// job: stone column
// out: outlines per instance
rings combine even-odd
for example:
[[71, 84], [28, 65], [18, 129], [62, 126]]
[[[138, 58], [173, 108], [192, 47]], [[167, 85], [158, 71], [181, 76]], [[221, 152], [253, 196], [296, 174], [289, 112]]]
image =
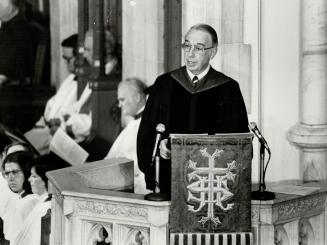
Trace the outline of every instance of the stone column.
[[77, 33], [78, 27], [77, 28], [78, 22], [78, 4], [77, 0], [60, 0], [56, 1], [50, 1], [50, 15], [51, 49], [51, 84], [58, 88], [63, 80], [67, 77], [67, 70], [65, 62], [62, 58], [61, 41], [66, 38], [75, 33]]
[[327, 84], [327, 5], [325, 0], [301, 0], [301, 7], [301, 37], [302, 43], [300, 90], [300, 109], [299, 122], [290, 129], [287, 136], [289, 141], [300, 149], [300, 167], [303, 177], [303, 182], [316, 181], [327, 182]]
[[152, 85], [158, 75], [163, 74], [165, 70], [165, 37], [164, 0], [139, 0], [137, 1], [122, 1], [122, 6], [123, 10], [122, 15], [122, 24], [123, 32], [122, 36], [123, 48], [123, 78], [134, 76], [138, 77], [146, 82], [147, 85]]

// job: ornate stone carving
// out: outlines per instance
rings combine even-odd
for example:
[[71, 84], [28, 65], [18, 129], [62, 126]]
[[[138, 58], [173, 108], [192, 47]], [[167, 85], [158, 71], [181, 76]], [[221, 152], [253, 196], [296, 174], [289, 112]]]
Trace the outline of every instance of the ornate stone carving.
[[312, 214], [312, 215], [320, 213], [324, 211], [326, 198], [326, 193], [321, 193], [323, 194], [319, 194], [311, 196], [307, 196], [293, 200], [288, 200], [290, 201], [280, 203], [273, 207], [274, 211], [274, 212], [277, 216], [275, 221], [286, 221], [294, 218], [298, 218], [305, 215]]
[[255, 207], [252, 205], [251, 212], [251, 217], [252, 223], [258, 223], [259, 221], [259, 208]]
[[303, 245], [316, 244], [314, 241], [315, 240], [314, 235], [313, 229], [308, 219], [304, 218], [305, 219], [301, 219], [299, 223], [299, 244]]
[[126, 238], [123, 244], [130, 245], [148, 245], [150, 244], [149, 239], [149, 231], [145, 228], [138, 227], [134, 227], [129, 230], [126, 236]]
[[60, 192], [57, 188], [53, 187], [52, 189], [53, 195], [52, 195], [60, 206], [62, 207], [63, 205], [63, 201], [64, 199]]
[[97, 217], [102, 216], [114, 216], [126, 218], [135, 218], [144, 220], [148, 217], [148, 213], [147, 209], [135, 206], [129, 205], [124, 205], [94, 201], [79, 201], [75, 203], [75, 214], [83, 214], [97, 216]]
[[287, 233], [283, 226], [279, 225], [281, 226], [276, 226], [274, 232], [274, 244], [277, 245], [287, 245], [289, 244], [289, 240], [287, 234]]
[[92, 245], [97, 245], [99, 241], [100, 242], [104, 242], [104, 244], [111, 244], [112, 242], [112, 229], [111, 225], [105, 224], [95, 224], [91, 229], [88, 236], [88, 240], [87, 244]]

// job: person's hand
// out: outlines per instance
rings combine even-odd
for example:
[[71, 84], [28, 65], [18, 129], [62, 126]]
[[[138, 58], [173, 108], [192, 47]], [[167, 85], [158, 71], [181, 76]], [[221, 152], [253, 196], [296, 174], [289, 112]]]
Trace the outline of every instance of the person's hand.
[[72, 129], [72, 125], [67, 125], [66, 128], [66, 132], [70, 137], [74, 139], [74, 134]]
[[160, 152], [160, 156], [165, 159], [171, 159], [171, 152], [168, 148], [167, 146], [168, 142], [168, 139], [163, 139], [165, 140], [161, 140], [159, 147]]
[[7, 81], [7, 77], [5, 75], [1, 74], [0, 75], [0, 88], [2, 85], [3, 84]]
[[60, 127], [61, 123], [61, 122], [59, 118], [52, 118], [54, 119], [50, 119], [48, 123], [48, 125], [50, 132], [51, 135], [54, 135], [58, 128]]
[[70, 117], [70, 114], [64, 114], [63, 117], [64, 121], [67, 122]]

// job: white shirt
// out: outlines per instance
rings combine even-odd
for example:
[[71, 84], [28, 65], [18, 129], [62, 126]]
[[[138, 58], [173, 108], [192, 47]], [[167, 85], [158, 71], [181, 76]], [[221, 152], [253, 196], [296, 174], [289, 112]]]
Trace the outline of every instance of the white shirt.
[[48, 101], [45, 108], [44, 117], [47, 121], [54, 118], [58, 118], [62, 117], [64, 112], [68, 110], [68, 108], [72, 106], [77, 100], [77, 81], [74, 80], [75, 76], [74, 74], [70, 74], [63, 82], [59, 88], [54, 96], [50, 99]]
[[198, 80], [194, 82], [196, 82], [200, 80], [209, 72], [210, 66], [209, 64], [206, 69], [202, 72], [200, 74], [196, 75], [193, 74], [190, 70], [186, 69], [189, 76], [191, 80], [192, 81], [195, 76], [197, 76]]

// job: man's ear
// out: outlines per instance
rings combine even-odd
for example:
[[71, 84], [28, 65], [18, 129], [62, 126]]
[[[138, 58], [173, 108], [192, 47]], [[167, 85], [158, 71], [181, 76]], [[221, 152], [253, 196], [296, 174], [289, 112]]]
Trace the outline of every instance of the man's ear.
[[213, 49], [212, 47], [212, 51], [211, 54], [210, 59], [213, 59], [217, 53], [218, 49], [218, 48], [216, 45]]
[[136, 102], [139, 103], [141, 99], [140, 95], [141, 94], [137, 93], [133, 96], [136, 96], [134, 97]]

